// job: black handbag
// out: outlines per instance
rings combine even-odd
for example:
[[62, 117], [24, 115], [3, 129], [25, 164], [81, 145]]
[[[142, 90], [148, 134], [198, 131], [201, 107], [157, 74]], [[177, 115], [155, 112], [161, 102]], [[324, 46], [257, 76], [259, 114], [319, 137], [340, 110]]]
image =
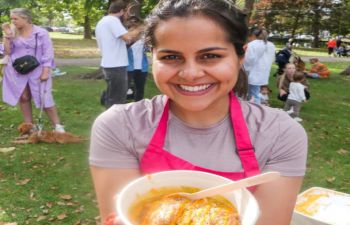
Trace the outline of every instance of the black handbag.
[[37, 46], [37, 35], [36, 33], [35, 40], [36, 38], [35, 47], [35, 56], [30, 55], [26, 55], [18, 58], [16, 59], [15, 60], [12, 65], [13, 67], [19, 74], [24, 75], [28, 74], [29, 73], [39, 66], [40, 64], [36, 58]]

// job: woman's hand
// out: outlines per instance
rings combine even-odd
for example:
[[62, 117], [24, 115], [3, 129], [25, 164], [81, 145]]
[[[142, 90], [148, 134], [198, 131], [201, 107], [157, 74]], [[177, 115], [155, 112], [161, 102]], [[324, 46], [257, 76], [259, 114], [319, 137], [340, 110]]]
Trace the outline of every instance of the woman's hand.
[[282, 96], [286, 94], [288, 93], [284, 90], [282, 89], [279, 89], [279, 95]]
[[10, 39], [14, 37], [14, 36], [13, 32], [9, 23], [3, 23], [2, 25], [2, 29], [4, 33], [4, 37], [8, 39]]
[[48, 80], [49, 76], [49, 68], [48, 67], [44, 67], [41, 75], [40, 78], [41, 81], [45, 81]]

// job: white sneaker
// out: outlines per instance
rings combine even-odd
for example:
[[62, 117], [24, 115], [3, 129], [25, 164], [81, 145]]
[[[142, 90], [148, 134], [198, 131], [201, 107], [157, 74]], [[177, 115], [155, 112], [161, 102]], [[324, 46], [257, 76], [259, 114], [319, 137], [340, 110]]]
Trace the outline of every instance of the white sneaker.
[[132, 95], [133, 94], [133, 90], [132, 89], [128, 89], [127, 91], [127, 95]]
[[286, 111], [289, 115], [293, 113], [294, 112], [293, 109], [289, 109], [291, 110]]
[[294, 120], [298, 122], [302, 122], [303, 120], [299, 117], [295, 117]]
[[64, 126], [60, 124], [56, 124], [55, 127], [54, 131], [61, 133], [65, 133], [65, 131]]

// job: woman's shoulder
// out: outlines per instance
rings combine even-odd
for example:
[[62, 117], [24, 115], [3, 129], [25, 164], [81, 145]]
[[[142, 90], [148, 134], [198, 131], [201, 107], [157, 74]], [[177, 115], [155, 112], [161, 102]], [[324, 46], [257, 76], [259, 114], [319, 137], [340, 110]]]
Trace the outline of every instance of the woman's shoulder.
[[39, 26], [35, 25], [33, 25], [33, 33], [38, 35], [39, 36], [49, 36], [49, 34], [47, 30]]

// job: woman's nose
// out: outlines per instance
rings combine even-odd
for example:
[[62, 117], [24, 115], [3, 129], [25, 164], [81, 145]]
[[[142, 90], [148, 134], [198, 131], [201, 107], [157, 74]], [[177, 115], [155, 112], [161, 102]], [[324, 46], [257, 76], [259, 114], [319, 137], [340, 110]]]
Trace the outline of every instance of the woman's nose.
[[189, 62], [184, 65], [184, 66], [179, 72], [179, 76], [184, 79], [189, 80], [194, 80], [198, 78], [203, 76], [204, 74], [204, 72], [202, 68], [198, 63], [194, 62]]

